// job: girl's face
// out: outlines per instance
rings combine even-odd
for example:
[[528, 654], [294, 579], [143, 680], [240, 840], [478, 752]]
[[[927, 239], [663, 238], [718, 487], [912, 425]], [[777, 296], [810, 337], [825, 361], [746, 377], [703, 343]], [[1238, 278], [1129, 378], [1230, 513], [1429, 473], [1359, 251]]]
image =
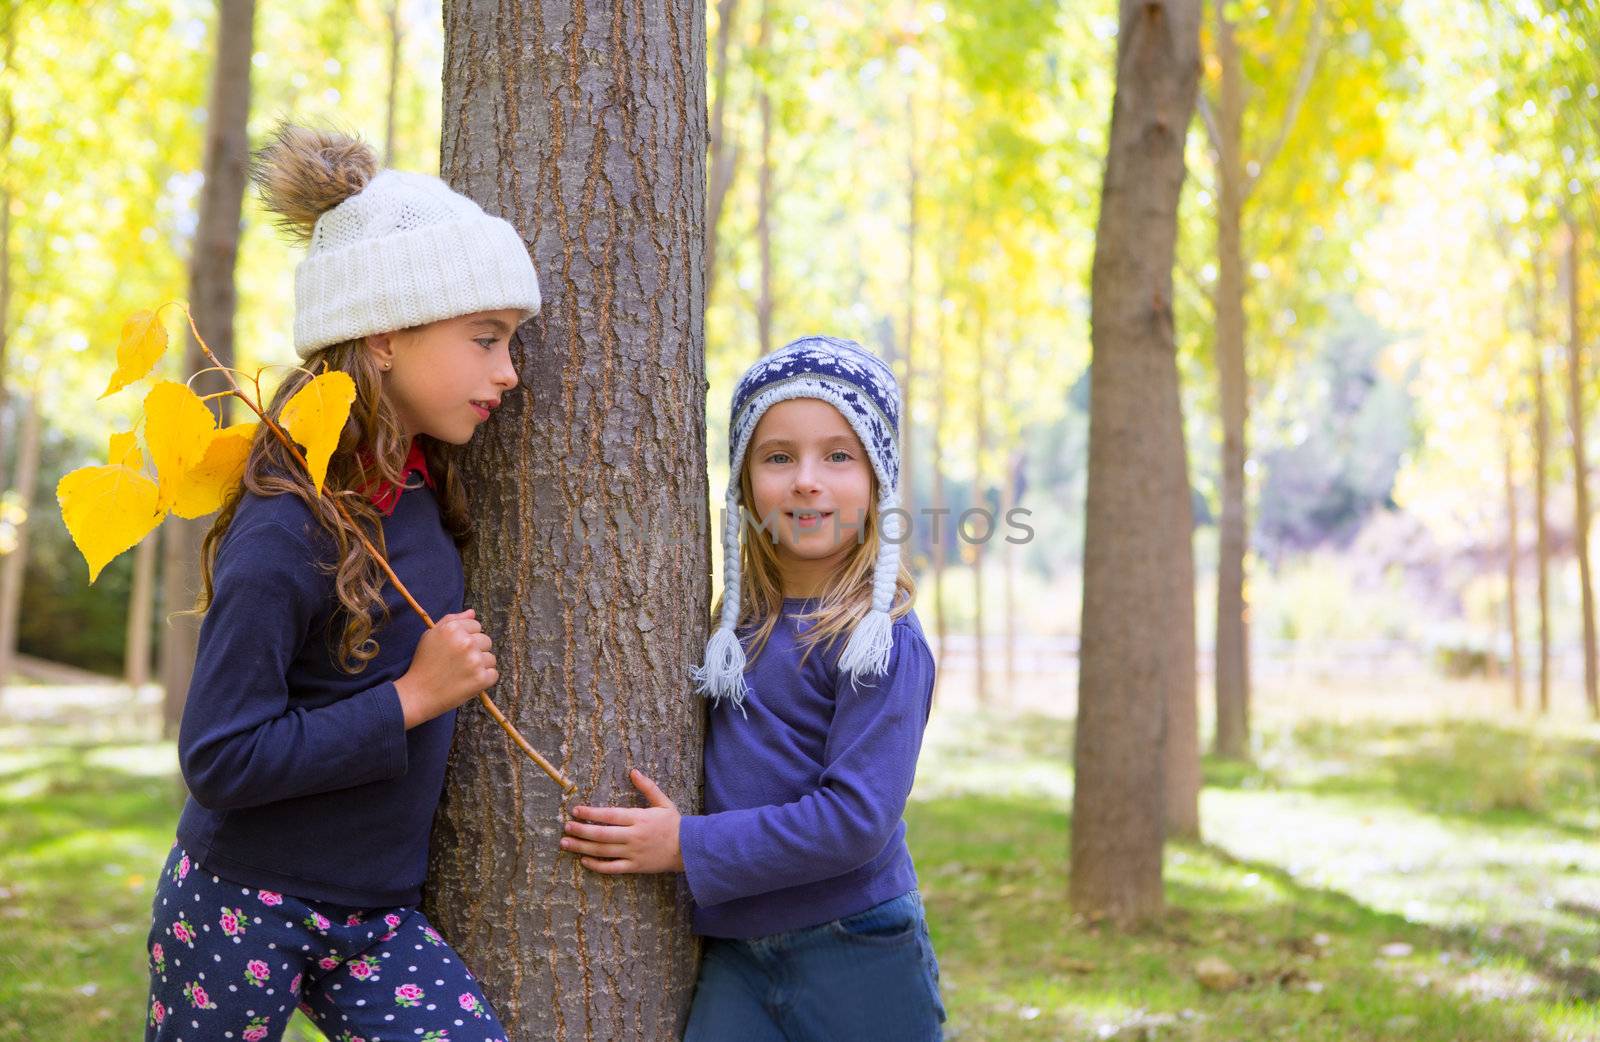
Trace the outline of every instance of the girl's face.
[[518, 377], [509, 355], [509, 340], [520, 319], [520, 312], [509, 309], [481, 312], [434, 322], [408, 331], [367, 337], [368, 345], [380, 365], [389, 365], [384, 374], [384, 388], [408, 437], [423, 433], [449, 444], [465, 444], [499, 404], [503, 395], [517, 385]]
[[830, 569], [842, 563], [865, 536], [867, 511], [872, 493], [873, 475], [867, 454], [851, 426], [833, 405], [818, 399], [798, 398], [779, 402], [765, 411], [753, 434], [747, 461], [756, 522], [766, 522], [766, 530], [751, 537], [776, 539], [778, 559], [785, 572], [786, 594], [810, 595], [820, 587]]

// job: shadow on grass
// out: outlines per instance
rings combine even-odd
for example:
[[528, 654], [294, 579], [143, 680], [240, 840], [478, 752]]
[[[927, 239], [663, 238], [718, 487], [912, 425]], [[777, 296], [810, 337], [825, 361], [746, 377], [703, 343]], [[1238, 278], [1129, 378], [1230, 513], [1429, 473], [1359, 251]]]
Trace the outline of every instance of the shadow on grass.
[[[1063, 807], [1043, 802], [964, 795], [913, 803], [907, 810], [908, 829], [946, 982], [952, 1040], [1120, 1037], [1212, 1039], [1275, 1038], [1337, 1042], [1358, 1038], [1434, 1042], [1463, 1039], [1520, 1040], [1538, 1036], [1531, 1005], [1471, 1003], [1430, 978], [1466, 974], [1480, 941], [1370, 909], [1343, 893], [1303, 886], [1274, 865], [1248, 863], [1212, 846], [1174, 844], [1167, 869], [1168, 915], [1159, 927], [1120, 934], [1071, 917], [1067, 902], [1069, 816]], [[1244, 975], [1244, 987], [1221, 993], [1202, 990], [1192, 970], [1206, 955], [1221, 958]], [[1562, 1000], [1589, 994], [1589, 980], [1573, 981], [1536, 954], [1516, 949], [1515, 956], [1536, 963]], [[1384, 958], [1384, 945], [1409, 944], [1410, 957]]]

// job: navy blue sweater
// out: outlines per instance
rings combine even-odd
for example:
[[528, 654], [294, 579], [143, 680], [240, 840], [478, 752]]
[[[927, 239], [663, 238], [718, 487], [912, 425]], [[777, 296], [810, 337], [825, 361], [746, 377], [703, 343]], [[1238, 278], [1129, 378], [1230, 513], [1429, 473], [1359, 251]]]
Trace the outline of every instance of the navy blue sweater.
[[863, 684], [840, 678], [836, 663], [845, 641], [816, 647], [801, 666], [803, 648], [796, 639], [811, 624], [793, 616], [815, 608], [815, 600], [785, 599], [783, 616], [747, 673], [746, 717], [727, 703], [711, 710], [705, 744], [705, 814], [681, 818], [680, 850], [694, 903], [694, 931], [705, 936], [751, 938], [816, 925], [866, 909], [917, 886], [901, 814], [912, 785], [932, 696], [935, 664], [914, 611], [895, 621], [888, 674]]
[[[191, 793], [178, 827], [178, 839], [205, 869], [239, 884], [362, 908], [416, 904], [424, 877], [431, 822], [440, 796], [454, 724], [454, 711], [407, 730], [394, 682], [407, 671], [425, 626], [389, 583], [384, 589], [389, 621], [374, 630], [380, 653], [358, 674], [345, 673], [336, 662], [341, 625], [329, 564], [334, 560], [334, 543], [294, 494], [260, 497], [246, 493], [216, 558], [213, 600], [200, 630], [197, 662], [182, 719], [178, 747], [182, 771]], [[429, 488], [407, 489], [383, 524], [389, 564], [434, 619], [463, 609], [462, 562]]]

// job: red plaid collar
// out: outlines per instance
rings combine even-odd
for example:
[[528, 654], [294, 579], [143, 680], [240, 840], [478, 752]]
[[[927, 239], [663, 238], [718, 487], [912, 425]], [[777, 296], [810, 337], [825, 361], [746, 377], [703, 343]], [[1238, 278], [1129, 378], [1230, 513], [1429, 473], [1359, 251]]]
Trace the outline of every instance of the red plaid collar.
[[[401, 468], [401, 486], [383, 479], [364, 487], [363, 491], [382, 515], [387, 516], [392, 514], [405, 488], [405, 482], [411, 473], [415, 472], [421, 475], [425, 484], [431, 489], [435, 487], [426, 462], [419, 440], [413, 436], [408, 454]], [[369, 468], [374, 463], [370, 454], [363, 451], [360, 458]]]

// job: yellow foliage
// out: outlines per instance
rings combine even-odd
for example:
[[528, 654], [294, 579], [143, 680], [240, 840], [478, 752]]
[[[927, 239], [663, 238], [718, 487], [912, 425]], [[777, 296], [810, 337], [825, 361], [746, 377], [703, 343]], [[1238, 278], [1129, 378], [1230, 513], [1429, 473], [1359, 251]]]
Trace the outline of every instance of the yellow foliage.
[[355, 395], [354, 381], [345, 373], [335, 370], [317, 376], [291, 398], [282, 411], [280, 423], [292, 438], [304, 448], [309, 472], [315, 486], [320, 494], [325, 479], [328, 462], [349, 414]]
[[229, 491], [241, 481], [257, 425], [251, 422], [233, 425], [213, 433], [199, 462], [183, 474], [176, 487], [175, 497], [171, 507], [172, 513], [184, 518], [198, 518], [218, 509]]
[[114, 464], [79, 468], [64, 476], [57, 486], [57, 497], [65, 524], [88, 565], [92, 584], [106, 565], [121, 553], [136, 544], [160, 522], [165, 513], [158, 504], [159, 494], [157, 484], [131, 467]]
[[112, 465], [121, 465], [137, 470], [143, 467], [143, 456], [138, 447], [135, 432], [129, 432], [111, 434], [108, 455], [108, 463]]
[[202, 461], [216, 427], [216, 420], [211, 411], [199, 397], [185, 385], [169, 381], [163, 381], [155, 385], [145, 398], [145, 440], [157, 472], [160, 502], [163, 509], [171, 507], [178, 495], [179, 487], [188, 471]]
[[129, 317], [123, 325], [117, 353], [117, 366], [101, 399], [147, 375], [159, 360], [167, 346], [168, 336], [154, 311], [142, 310]]

